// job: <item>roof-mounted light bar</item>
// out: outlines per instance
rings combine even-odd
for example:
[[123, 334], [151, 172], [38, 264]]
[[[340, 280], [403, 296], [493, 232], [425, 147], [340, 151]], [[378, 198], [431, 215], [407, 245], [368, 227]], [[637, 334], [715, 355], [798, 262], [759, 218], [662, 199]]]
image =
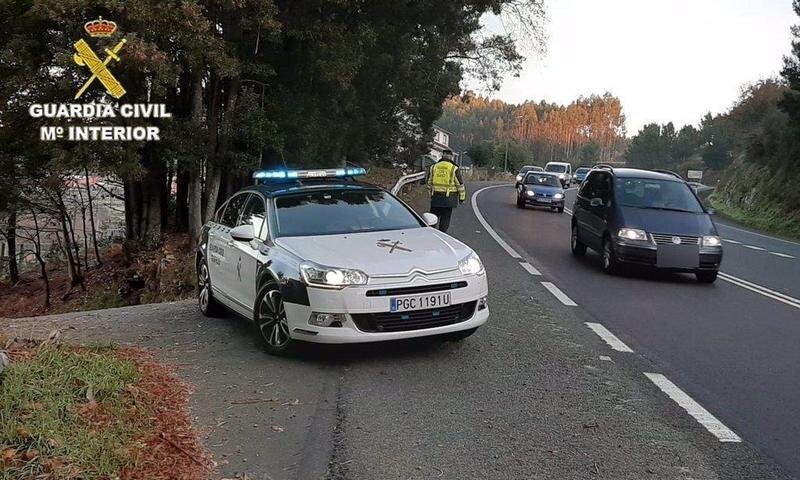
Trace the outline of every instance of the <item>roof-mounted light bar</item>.
[[349, 168], [327, 169], [291, 170], [264, 170], [254, 172], [252, 176], [256, 181], [261, 180], [306, 179], [321, 178], [337, 178], [361, 176], [366, 175], [366, 169], [359, 167], [347, 167]]

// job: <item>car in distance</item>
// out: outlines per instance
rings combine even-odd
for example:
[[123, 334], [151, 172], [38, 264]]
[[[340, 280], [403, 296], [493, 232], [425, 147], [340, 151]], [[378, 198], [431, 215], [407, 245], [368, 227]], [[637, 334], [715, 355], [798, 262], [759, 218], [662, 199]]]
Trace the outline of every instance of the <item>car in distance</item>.
[[654, 171], [604, 166], [591, 171], [578, 192], [574, 206], [571, 224], [571, 249], [574, 255], [583, 257], [588, 246], [602, 255], [602, 269], [608, 273], [616, 273], [623, 265], [639, 265], [672, 271], [694, 273], [700, 283], [711, 283], [716, 280], [723, 254], [722, 243], [711, 217], [689, 185], [676, 173], [660, 170]]
[[211, 316], [223, 305], [253, 321], [268, 353], [285, 354], [299, 342], [344, 343], [383, 341], [435, 335], [454, 340], [466, 338], [487, 321], [489, 313], [487, 302], [488, 287], [484, 267], [476, 253], [463, 243], [431, 227], [438, 220], [431, 214], [419, 215], [390, 193], [379, 187], [355, 181], [354, 177], [366, 173], [363, 168], [259, 171], [254, 174], [257, 184], [243, 189], [228, 199], [201, 231], [196, 256], [199, 307], [203, 314]]
[[557, 175], [564, 189], [572, 183], [572, 167], [570, 163], [562, 162], [548, 162], [545, 167], [545, 172], [553, 173]]
[[588, 174], [591, 170], [591, 168], [586, 167], [583, 167], [576, 169], [574, 175], [574, 180], [576, 184], [581, 184], [585, 179], [588, 175]]
[[565, 198], [564, 191], [559, 178], [554, 174], [543, 172], [530, 172], [526, 174], [521, 186], [517, 190], [517, 207], [524, 208], [528, 205], [544, 207], [563, 213]]
[[521, 168], [515, 179], [515, 188], [519, 188], [525, 176], [529, 172], [542, 172], [545, 170], [541, 167], [537, 166], [532, 166], [529, 165], [521, 167]]

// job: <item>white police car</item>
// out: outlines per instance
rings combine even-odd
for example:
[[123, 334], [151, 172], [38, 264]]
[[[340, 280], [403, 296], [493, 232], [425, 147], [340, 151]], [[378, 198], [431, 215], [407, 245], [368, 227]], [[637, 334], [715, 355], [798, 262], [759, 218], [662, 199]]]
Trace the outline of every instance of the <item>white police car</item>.
[[283, 354], [299, 341], [326, 343], [370, 342], [436, 335], [463, 340], [488, 320], [486, 271], [477, 255], [465, 244], [431, 227], [438, 220], [431, 213], [420, 216], [387, 191], [372, 185], [356, 182], [352, 178], [367, 173], [361, 168], [314, 170], [262, 171], [254, 173], [256, 184], [235, 194], [218, 210], [213, 220], [203, 227], [197, 250], [198, 296], [201, 312], [214, 316], [221, 304], [254, 321], [269, 353]]

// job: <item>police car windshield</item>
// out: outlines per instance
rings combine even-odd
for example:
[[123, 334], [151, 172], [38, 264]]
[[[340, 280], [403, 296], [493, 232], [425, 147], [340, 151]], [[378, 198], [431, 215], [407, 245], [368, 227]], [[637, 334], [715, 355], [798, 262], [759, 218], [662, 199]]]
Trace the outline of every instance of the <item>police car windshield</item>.
[[688, 186], [682, 182], [652, 179], [628, 178], [617, 178], [615, 191], [617, 198], [621, 205], [631, 207], [646, 209], [681, 211], [693, 213], [704, 213], [703, 208]]
[[566, 165], [562, 165], [550, 164], [545, 167], [545, 171], [549, 172], [558, 173], [565, 173], [567, 168]]
[[525, 179], [525, 185], [537, 185], [555, 187], [561, 187], [560, 181], [557, 177], [553, 175], [543, 174], [528, 174]]
[[312, 236], [419, 228], [424, 225], [405, 206], [390, 195], [380, 190], [356, 190], [338, 189], [305, 192], [280, 196], [275, 198], [275, 228], [276, 236]]

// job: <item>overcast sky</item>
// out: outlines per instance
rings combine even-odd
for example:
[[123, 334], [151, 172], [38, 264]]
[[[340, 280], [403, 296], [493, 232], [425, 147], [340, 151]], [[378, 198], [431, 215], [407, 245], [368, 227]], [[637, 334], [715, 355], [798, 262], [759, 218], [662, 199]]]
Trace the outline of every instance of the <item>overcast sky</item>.
[[621, 98], [627, 121], [628, 134], [632, 136], [646, 123], [673, 121], [678, 129], [685, 124], [697, 124], [706, 112], [720, 113], [728, 109], [738, 96], [742, 85], [779, 74], [782, 64], [782, 57], [790, 51], [790, 26], [800, 22], [791, 7], [791, 0], [545, 0], [549, 18], [547, 29], [549, 38], [546, 55], [529, 57], [519, 78], [507, 77], [501, 90], [491, 95], [513, 103], [543, 99], [567, 104], [578, 96], [608, 91]]

